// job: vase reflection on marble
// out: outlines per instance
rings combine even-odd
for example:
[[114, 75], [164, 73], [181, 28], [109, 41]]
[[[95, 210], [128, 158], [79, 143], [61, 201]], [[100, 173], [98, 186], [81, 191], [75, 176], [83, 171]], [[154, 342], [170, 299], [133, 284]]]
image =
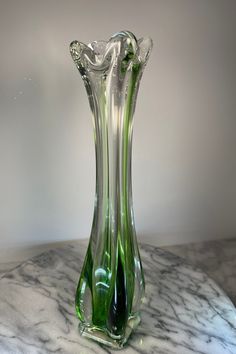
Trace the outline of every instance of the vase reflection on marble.
[[86, 45], [77, 41], [73, 41], [70, 46], [71, 55], [81, 75], [85, 85], [93, 118], [96, 164], [96, 193], [92, 229], [88, 247], [76, 293], [76, 312], [80, 321], [79, 327], [81, 334], [98, 341], [116, 348], [121, 348], [127, 340], [132, 331], [140, 321], [140, 307], [144, 294], [144, 279], [135, 230], [132, 203], [131, 172], [131, 156], [133, 117], [138, 89], [141, 77], [152, 47], [152, 40], [148, 38], [137, 40], [131, 32], [122, 31], [112, 36], [108, 42], [102, 41], [96, 41]]

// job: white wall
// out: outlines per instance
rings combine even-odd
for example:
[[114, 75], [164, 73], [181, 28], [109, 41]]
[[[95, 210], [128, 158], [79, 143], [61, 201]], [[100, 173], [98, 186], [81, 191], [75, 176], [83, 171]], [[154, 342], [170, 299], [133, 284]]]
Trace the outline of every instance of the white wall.
[[118, 30], [129, 29], [138, 36], [149, 35], [154, 39], [154, 49], [142, 80], [137, 105], [134, 124], [133, 167], [133, 190], [137, 233], [148, 241], [155, 239], [158, 244], [169, 244], [236, 235], [236, 76], [235, 72], [236, 58], [236, 0], [149, 0], [145, 1], [131, 0], [74, 0], [20, 0], [0, 0], [0, 41], [1, 47], [0, 66], [0, 246], [39, 243], [89, 236], [92, 219], [95, 177], [95, 165], [91, 115], [82, 81], [69, 55], [68, 44], [75, 39], [87, 42], [96, 39], [105, 39]]

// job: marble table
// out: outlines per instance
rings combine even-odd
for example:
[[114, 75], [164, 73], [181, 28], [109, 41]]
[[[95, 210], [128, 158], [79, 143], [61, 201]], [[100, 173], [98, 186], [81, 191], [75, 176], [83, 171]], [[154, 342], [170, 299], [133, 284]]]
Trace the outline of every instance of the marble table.
[[192, 243], [182, 245], [168, 246], [163, 248], [187, 260], [192, 264], [199, 267], [211, 277], [225, 291], [235, 306], [236, 304], [236, 238], [232, 238], [230, 239], [214, 240], [202, 242]]
[[[146, 279], [146, 299], [142, 309], [142, 322], [130, 339], [127, 346], [120, 352], [124, 353], [173, 354], [236, 354], [236, 310], [231, 301], [215, 282], [197, 267], [191, 265], [181, 258], [165, 250], [142, 244], [140, 247]], [[74, 293], [85, 252], [85, 246], [77, 242], [73, 242], [57, 249], [53, 249], [34, 257], [1, 276], [0, 283], [0, 354], [6, 354], [42, 354], [53, 353], [72, 354], [113, 353], [118, 352], [80, 336], [77, 329], [78, 323], [74, 309]]]

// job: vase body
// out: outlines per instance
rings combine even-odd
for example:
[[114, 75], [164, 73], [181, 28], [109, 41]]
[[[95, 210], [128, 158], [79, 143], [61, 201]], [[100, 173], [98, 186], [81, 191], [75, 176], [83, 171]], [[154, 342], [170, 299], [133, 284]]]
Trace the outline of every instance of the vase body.
[[140, 321], [140, 306], [144, 293], [144, 279], [135, 230], [132, 202], [131, 167], [132, 134], [133, 116], [140, 79], [151, 49], [152, 44], [150, 38], [137, 40], [132, 33], [125, 31], [116, 34], [107, 42], [102, 41], [94, 42], [88, 45], [75, 41], [70, 44], [70, 51], [73, 59], [84, 81], [93, 118], [96, 164], [96, 191], [93, 221], [89, 244], [77, 288], [75, 301], [76, 311], [80, 321], [79, 327], [81, 334], [116, 348], [122, 347], [127, 340], [132, 330]]

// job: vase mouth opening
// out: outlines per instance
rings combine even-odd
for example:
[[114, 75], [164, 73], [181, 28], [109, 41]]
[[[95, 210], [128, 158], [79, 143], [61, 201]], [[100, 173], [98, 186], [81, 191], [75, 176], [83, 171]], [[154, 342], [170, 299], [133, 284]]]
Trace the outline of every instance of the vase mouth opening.
[[70, 51], [72, 58], [79, 69], [85, 68], [93, 70], [103, 70], [108, 68], [118, 60], [127, 62], [128, 63], [145, 65], [149, 57], [153, 44], [152, 39], [148, 37], [137, 39], [133, 33], [129, 31], [121, 31], [116, 33], [107, 41], [102, 40], [94, 41], [88, 44], [85, 44], [76, 40], [70, 43]]

